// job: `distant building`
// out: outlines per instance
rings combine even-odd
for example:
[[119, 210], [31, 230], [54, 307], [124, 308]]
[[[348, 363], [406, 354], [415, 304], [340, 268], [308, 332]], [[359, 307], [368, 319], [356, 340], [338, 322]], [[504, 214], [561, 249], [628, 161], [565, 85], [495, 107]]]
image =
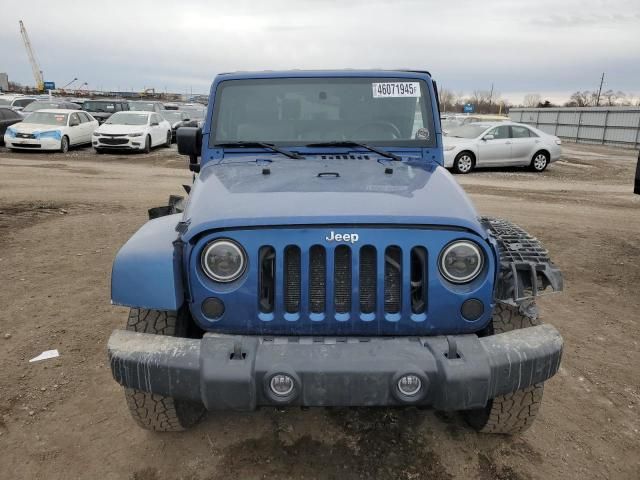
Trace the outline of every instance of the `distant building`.
[[0, 73], [0, 91], [4, 91], [2, 92], [8, 91], [8, 74], [6, 73]]

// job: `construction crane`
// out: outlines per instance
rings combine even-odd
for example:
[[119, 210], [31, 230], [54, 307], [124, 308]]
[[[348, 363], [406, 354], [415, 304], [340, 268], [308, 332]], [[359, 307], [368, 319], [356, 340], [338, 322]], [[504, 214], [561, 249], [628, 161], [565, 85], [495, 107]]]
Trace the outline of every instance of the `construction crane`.
[[22, 20], [20, 20], [19, 23], [21, 35], [26, 48], [30, 63], [36, 83], [36, 87], [38, 91], [44, 91], [44, 86], [43, 75], [36, 60], [26, 29]]

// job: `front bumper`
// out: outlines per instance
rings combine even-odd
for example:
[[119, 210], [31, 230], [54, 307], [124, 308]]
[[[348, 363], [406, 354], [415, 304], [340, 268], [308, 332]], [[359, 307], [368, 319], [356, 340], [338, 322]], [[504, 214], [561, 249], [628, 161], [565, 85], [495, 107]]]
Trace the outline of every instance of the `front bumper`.
[[[133, 137], [123, 136], [114, 137], [92, 136], [92, 144], [94, 148], [116, 150], [143, 150], [145, 146], [145, 136]], [[115, 139], [122, 143], [117, 144], [109, 143], [105, 143]]]
[[61, 140], [53, 138], [23, 138], [4, 136], [6, 148], [32, 150], [59, 150], [61, 147]]
[[[265, 337], [224, 335], [208, 333], [200, 340], [162, 336], [119, 330], [113, 331], [108, 344], [108, 353], [114, 379], [123, 386], [166, 396], [201, 402], [210, 410], [251, 410], [264, 405], [348, 406], [422, 405], [444, 410], [461, 410], [484, 407], [489, 399], [547, 380], [558, 371], [564, 341], [554, 326], [542, 325], [481, 338], [473, 334], [456, 336], [375, 338], [347, 337]], [[273, 375], [285, 373], [295, 380], [294, 394], [283, 399], [270, 392], [269, 383]], [[398, 379], [405, 374], [417, 375], [422, 381], [422, 390], [414, 397], [405, 397], [397, 388]]]

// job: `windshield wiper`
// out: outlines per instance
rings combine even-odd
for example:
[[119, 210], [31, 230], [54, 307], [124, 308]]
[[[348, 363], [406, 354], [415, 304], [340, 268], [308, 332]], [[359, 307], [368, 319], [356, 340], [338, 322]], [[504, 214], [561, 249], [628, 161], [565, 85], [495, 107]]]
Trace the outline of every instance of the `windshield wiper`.
[[370, 145], [353, 141], [346, 140], [344, 141], [335, 141], [323, 142], [307, 144], [306, 147], [359, 147], [364, 148], [370, 151], [378, 154], [384, 157], [392, 159], [396, 161], [402, 161], [401, 157], [397, 155], [379, 148], [371, 146]]
[[261, 142], [243, 141], [238, 141], [236, 142], [228, 142], [215, 144], [214, 146], [218, 147], [239, 148], [254, 148], [258, 147], [268, 149], [286, 156], [293, 159], [304, 159], [304, 157], [294, 152], [287, 151], [275, 146], [274, 144]]

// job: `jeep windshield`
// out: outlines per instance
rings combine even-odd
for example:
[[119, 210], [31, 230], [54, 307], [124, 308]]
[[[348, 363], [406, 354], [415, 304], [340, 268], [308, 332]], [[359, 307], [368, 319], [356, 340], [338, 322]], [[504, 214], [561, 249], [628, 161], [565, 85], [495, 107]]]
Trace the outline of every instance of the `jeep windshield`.
[[309, 78], [276, 78], [245, 80], [229, 80], [221, 82], [216, 91], [210, 146], [243, 142], [249, 143], [262, 142], [280, 146], [347, 147], [359, 144], [380, 146], [423, 147], [435, 146], [432, 110], [428, 88], [424, 81], [415, 79], [358, 77], [352, 78], [313, 77]]

